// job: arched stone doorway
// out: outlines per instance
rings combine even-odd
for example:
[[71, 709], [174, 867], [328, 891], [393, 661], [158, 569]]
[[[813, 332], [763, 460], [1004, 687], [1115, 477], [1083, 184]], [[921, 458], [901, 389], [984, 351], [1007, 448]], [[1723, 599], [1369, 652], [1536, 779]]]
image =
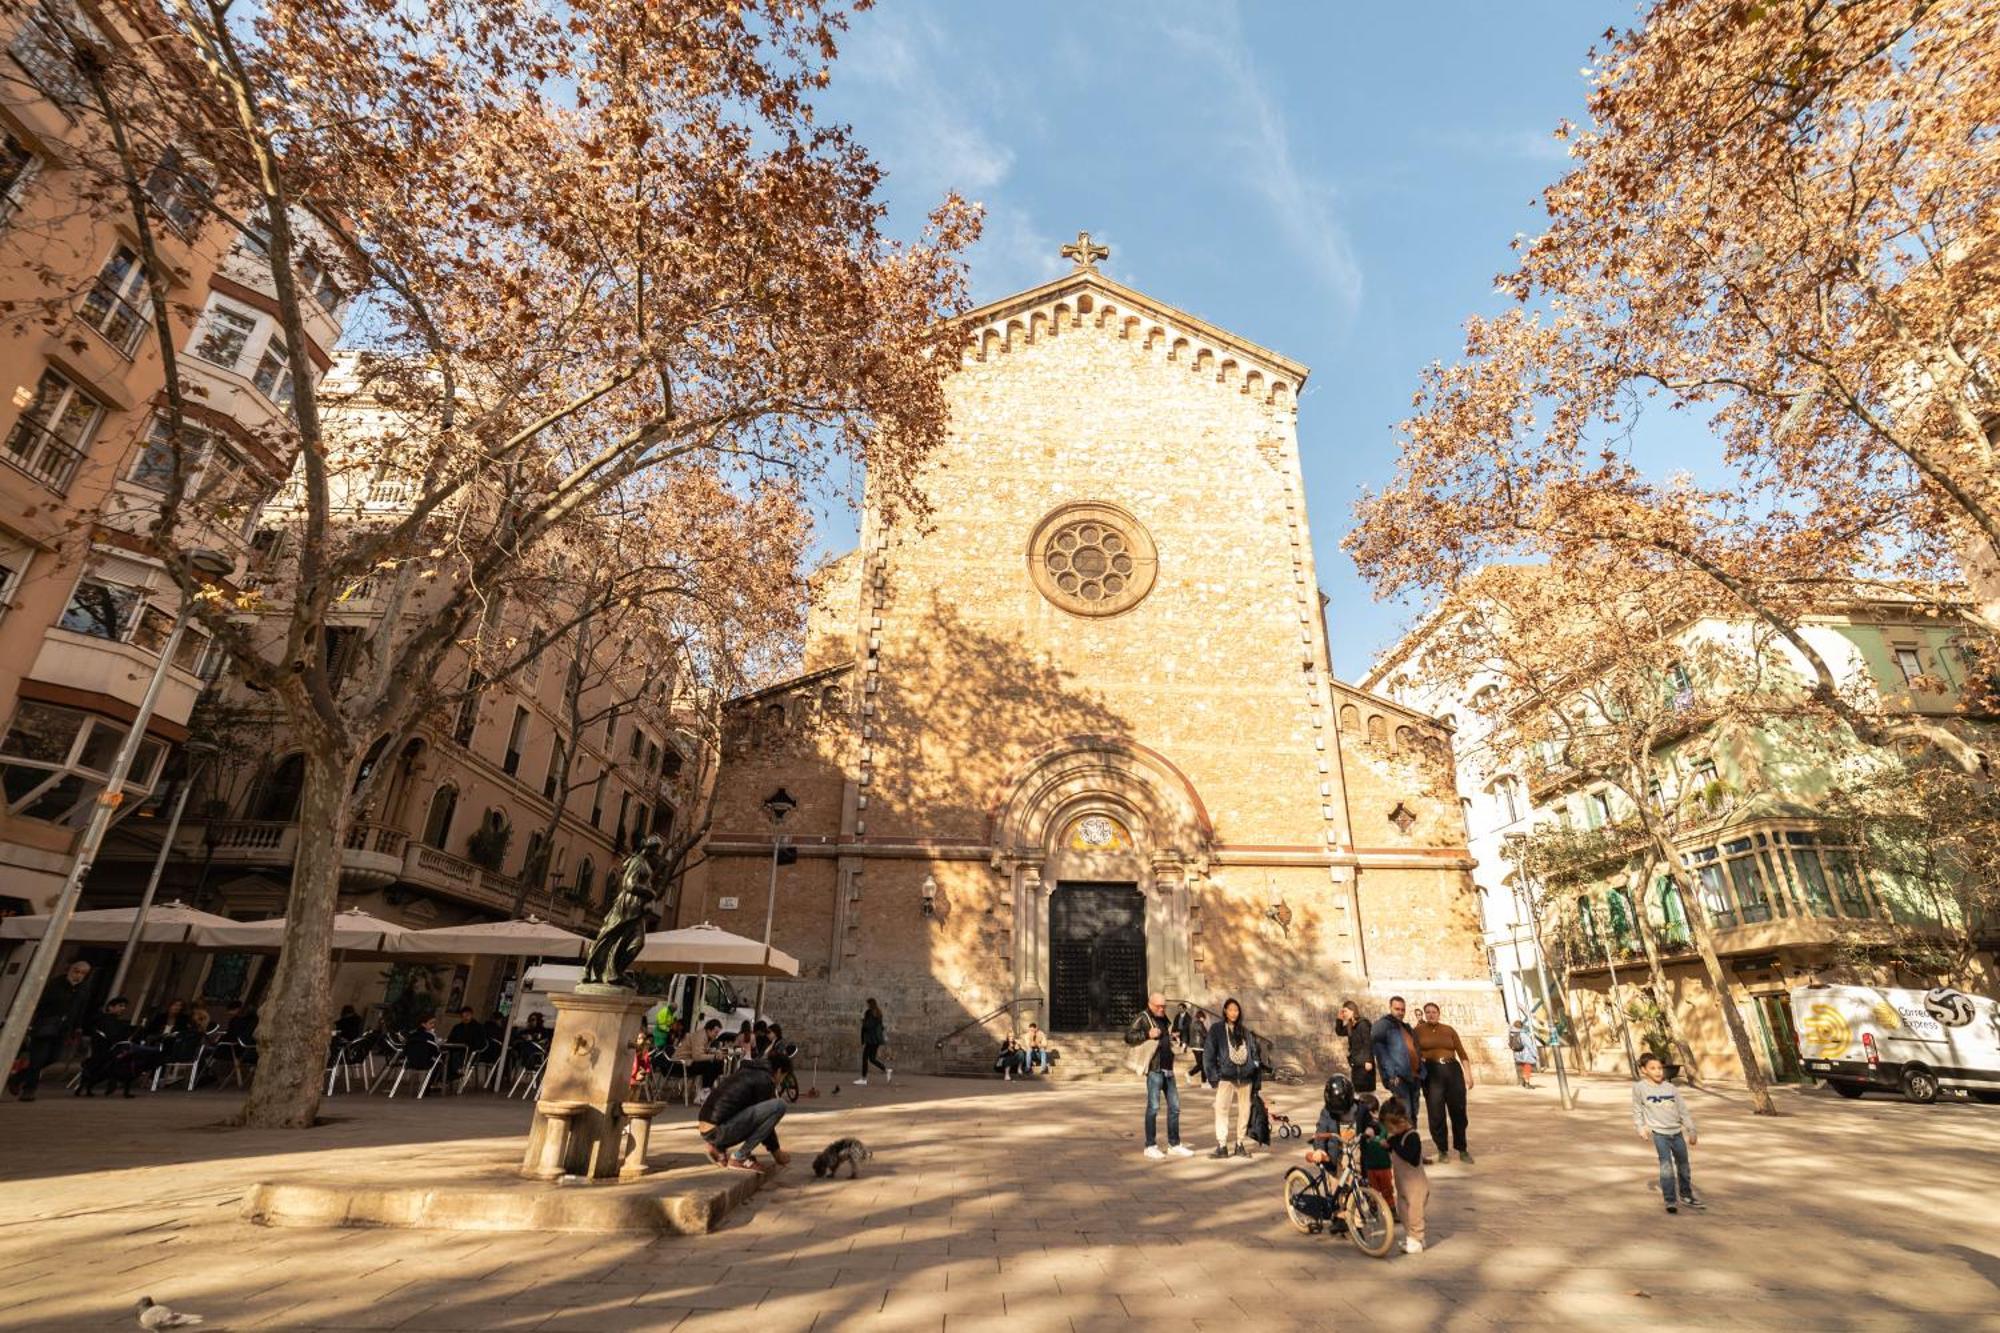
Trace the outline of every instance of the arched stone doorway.
[[1020, 1021], [1035, 1019], [1055, 1030], [1107, 1030], [1123, 1027], [1151, 988], [1178, 997], [1193, 993], [1192, 900], [1207, 870], [1212, 831], [1204, 808], [1187, 779], [1165, 757], [1128, 741], [1080, 737], [1047, 750], [1018, 775], [993, 815], [996, 864], [1010, 873], [1015, 910], [1015, 997]]

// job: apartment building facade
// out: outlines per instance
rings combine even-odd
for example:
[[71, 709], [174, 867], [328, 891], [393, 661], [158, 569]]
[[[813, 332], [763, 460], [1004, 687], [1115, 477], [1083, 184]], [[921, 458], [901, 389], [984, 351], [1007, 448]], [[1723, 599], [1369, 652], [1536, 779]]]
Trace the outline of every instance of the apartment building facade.
[[[1498, 686], [1489, 678], [1447, 679], [1425, 672], [1423, 646], [1438, 624], [1422, 625], [1383, 657], [1366, 681], [1392, 695], [1436, 712], [1449, 721], [1494, 979], [1512, 1016], [1565, 1022], [1587, 1066], [1620, 1073], [1643, 1036], [1626, 1011], [1652, 979], [1636, 920], [1642, 912], [1663, 961], [1674, 1025], [1704, 1074], [1736, 1078], [1742, 1071], [1689, 934], [1687, 905], [1663, 873], [1642, 880], [1632, 809], [1623, 793], [1547, 762], [1524, 767], [1499, 762], [1489, 739], [1499, 720], [1486, 708]], [[1936, 908], [1873, 857], [1850, 819], [1832, 819], [1829, 798], [1843, 777], [1895, 759], [1848, 737], [1803, 739], [1794, 727], [1703, 729], [1699, 746], [1684, 732], [1658, 753], [1664, 790], [1656, 794], [1695, 882], [1737, 1005], [1769, 1071], [1789, 1080], [1800, 1075], [1787, 991], [1808, 981], [1848, 979], [1933, 984], [1936, 978], [1856, 974], [1856, 943], [1888, 923], [1925, 928]], [[1964, 627], [1906, 602], [1886, 599], [1831, 605], [1802, 624], [1800, 633], [1843, 682], [1872, 693], [1881, 708], [1976, 728], [1992, 726], [1963, 707], [1977, 663], [1963, 641]], [[1599, 852], [1596, 881], [1555, 890], [1530, 880], [1518, 867], [1521, 840], [1553, 825], [1574, 833], [1569, 845]], [[1747, 620], [1691, 623], [1681, 637], [1748, 645], [1755, 636]], [[1662, 661], [1662, 679], [1684, 699], [1699, 688], [1680, 662]], [[1783, 644], [1762, 647], [1803, 677], [1803, 662]], [[1537, 913], [1530, 904], [1543, 895], [1556, 900]]]
[[[253, 266], [236, 253], [235, 231], [207, 212], [201, 169], [168, 144], [140, 162], [157, 262], [147, 265], [135, 221], [102, 179], [103, 127], [91, 108], [76, 57], [76, 41], [132, 47], [136, 37], [67, 5], [10, 6], [0, 21], [0, 273], [8, 274], [7, 309], [0, 321], [0, 721], [0, 911], [44, 910], [53, 902], [72, 864], [73, 847], [157, 665], [180, 603], [175, 582], [144, 540], [177, 462], [163, 426], [163, 336], [177, 349], [198, 430], [180, 457], [190, 503], [175, 538], [181, 549], [216, 551], [240, 578], [258, 505], [286, 473], [279, 423], [288, 393], [270, 366], [274, 302], [244, 281]], [[198, 629], [180, 641], [127, 786], [126, 820], [161, 789], [216, 656]], [[328, 286], [315, 313], [314, 340], [330, 348], [339, 333], [339, 294]], [[237, 308], [243, 319], [236, 341], [216, 343], [213, 320], [223, 308]], [[168, 328], [156, 327], [155, 292], [166, 301]]]

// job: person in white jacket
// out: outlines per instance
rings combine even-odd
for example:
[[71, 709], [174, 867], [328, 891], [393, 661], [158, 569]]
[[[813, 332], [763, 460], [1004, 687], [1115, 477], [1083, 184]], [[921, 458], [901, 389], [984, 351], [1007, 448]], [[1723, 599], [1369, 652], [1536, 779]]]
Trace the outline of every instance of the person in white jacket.
[[1649, 1054], [1640, 1060], [1640, 1078], [1634, 1083], [1632, 1093], [1632, 1119], [1639, 1134], [1653, 1143], [1659, 1163], [1661, 1191], [1667, 1213], [1678, 1213], [1678, 1201], [1696, 1210], [1705, 1206], [1692, 1189], [1688, 1149], [1699, 1142], [1695, 1122], [1682, 1097], [1679, 1088], [1666, 1080], [1664, 1065], [1658, 1056]]

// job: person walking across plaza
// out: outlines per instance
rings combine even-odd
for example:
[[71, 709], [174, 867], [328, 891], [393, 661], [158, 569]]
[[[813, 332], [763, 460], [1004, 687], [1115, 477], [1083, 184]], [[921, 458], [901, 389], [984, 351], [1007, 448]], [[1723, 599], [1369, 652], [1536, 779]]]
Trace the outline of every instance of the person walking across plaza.
[[[1156, 1159], [1173, 1156], [1190, 1157], [1194, 1154], [1180, 1143], [1180, 1099], [1176, 1082], [1172, 1032], [1163, 993], [1155, 991], [1149, 996], [1146, 1009], [1136, 1016], [1124, 1035], [1125, 1044], [1132, 1049], [1132, 1067], [1146, 1079], [1145, 1139], [1144, 1156]], [[1163, 1152], [1157, 1141], [1157, 1118], [1161, 1100], [1166, 1102], [1168, 1147]]]
[[870, 1064], [881, 1070], [885, 1081], [893, 1081], [893, 1071], [878, 1057], [886, 1042], [886, 1021], [877, 1000], [871, 997], [867, 1001], [861, 1025], [861, 1044], [862, 1050], [860, 1075], [853, 1086], [867, 1086]]
[[1633, 1124], [1643, 1138], [1649, 1138], [1655, 1149], [1659, 1167], [1659, 1182], [1667, 1213], [1677, 1213], [1679, 1202], [1699, 1211], [1705, 1204], [1693, 1194], [1688, 1148], [1699, 1143], [1695, 1123], [1678, 1087], [1666, 1080], [1663, 1061], [1650, 1052], [1640, 1059], [1640, 1078], [1633, 1084], [1631, 1100]]
[[1540, 1046], [1531, 1021], [1524, 1020], [1515, 1022], [1508, 1038], [1517, 1070], [1518, 1085], [1531, 1090], [1536, 1086], [1532, 1081], [1534, 1075], [1539, 1072]]
[[35, 1101], [43, 1070], [58, 1059], [70, 1033], [81, 1028], [90, 1016], [91, 995], [87, 983], [91, 970], [90, 964], [79, 960], [71, 964], [63, 976], [54, 979], [46, 987], [30, 1021], [25, 1049], [26, 1063], [16, 1083], [17, 1097], [22, 1101]]
[[1250, 1156], [1242, 1138], [1250, 1115], [1254, 1077], [1260, 1055], [1255, 1038], [1243, 1021], [1240, 1003], [1232, 997], [1224, 1002], [1221, 1021], [1209, 1029], [1201, 1066], [1215, 1089], [1215, 1119], [1216, 1147], [1211, 1155], [1217, 1158]]
[[792, 1051], [788, 1045], [774, 1046], [763, 1059], [750, 1060], [720, 1080], [708, 1095], [697, 1114], [697, 1129], [714, 1164], [755, 1171], [754, 1153], [761, 1145], [769, 1148], [775, 1165], [784, 1167], [791, 1157], [780, 1145], [777, 1127], [789, 1108], [777, 1092], [777, 1081], [791, 1069]]
[[1405, 1020], [1406, 1002], [1402, 996], [1393, 996], [1389, 1003], [1389, 1011], [1375, 1021], [1370, 1045], [1383, 1090], [1403, 1102], [1411, 1122], [1415, 1121], [1422, 1076], [1422, 1060], [1414, 1032]]
[[1373, 1029], [1354, 999], [1346, 999], [1339, 1008], [1335, 1032], [1346, 1039], [1348, 1074], [1351, 1083], [1357, 1093], [1374, 1093], [1376, 1086], [1376, 1066], [1373, 1051]]
[[1381, 1127], [1390, 1153], [1395, 1197], [1393, 1212], [1404, 1221], [1406, 1236], [1403, 1249], [1408, 1254], [1420, 1253], [1425, 1249], [1426, 1233], [1425, 1217], [1429, 1191], [1428, 1177], [1423, 1165], [1422, 1140], [1400, 1101], [1391, 1100], [1381, 1113]]
[[1423, 1017], [1414, 1030], [1422, 1065], [1422, 1082], [1431, 1138], [1436, 1146], [1438, 1159], [1443, 1160], [1454, 1147], [1461, 1162], [1472, 1164], [1474, 1159], [1467, 1146], [1467, 1092], [1475, 1083], [1468, 1056], [1456, 1028], [1441, 1022], [1439, 1005], [1430, 1002], [1423, 1007]]

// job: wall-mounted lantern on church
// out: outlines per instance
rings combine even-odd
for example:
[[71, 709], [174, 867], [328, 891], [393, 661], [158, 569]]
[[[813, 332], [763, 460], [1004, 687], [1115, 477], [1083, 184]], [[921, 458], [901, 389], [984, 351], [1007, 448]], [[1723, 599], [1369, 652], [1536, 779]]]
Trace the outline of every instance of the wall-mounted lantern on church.
[[927, 874], [921, 886], [922, 902], [921, 906], [922, 914], [926, 919], [936, 917], [938, 886], [934, 877]]

